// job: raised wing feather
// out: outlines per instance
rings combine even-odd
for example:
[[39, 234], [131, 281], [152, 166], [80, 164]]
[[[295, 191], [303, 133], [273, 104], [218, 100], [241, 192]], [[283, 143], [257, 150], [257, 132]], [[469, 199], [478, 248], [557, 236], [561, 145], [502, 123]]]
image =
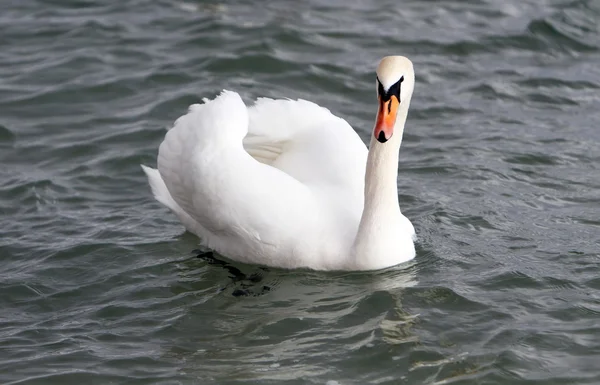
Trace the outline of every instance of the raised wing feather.
[[240, 96], [236, 92], [223, 91], [218, 97], [209, 103], [192, 105], [187, 114], [179, 118], [174, 124], [173, 128], [169, 130], [159, 148], [158, 161], [158, 169], [171, 195], [177, 204], [195, 220], [201, 223], [205, 220], [202, 209], [205, 203], [193, 202], [196, 198], [196, 191], [203, 188], [208, 183], [215, 183], [215, 181], [203, 179], [203, 163], [207, 163], [217, 150], [220, 144], [228, 144], [232, 141], [241, 142], [247, 130], [247, 109]]

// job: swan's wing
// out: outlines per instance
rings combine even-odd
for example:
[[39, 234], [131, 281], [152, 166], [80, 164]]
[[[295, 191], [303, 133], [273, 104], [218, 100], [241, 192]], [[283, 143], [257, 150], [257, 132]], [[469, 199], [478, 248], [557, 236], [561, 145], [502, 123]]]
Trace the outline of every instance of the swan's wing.
[[158, 167], [162, 180], [174, 202], [171, 206], [180, 207], [193, 221], [191, 227], [186, 224], [186, 228], [198, 235], [206, 246], [236, 260], [292, 267], [299, 262], [292, 257], [298, 248], [308, 255], [318, 258], [318, 253], [308, 251], [317, 245], [299, 246], [311, 240], [314, 244], [323, 231], [318, 228], [329, 224], [329, 213], [323, 213], [316, 198], [305, 185], [280, 170], [256, 161], [243, 149], [242, 140], [246, 136], [248, 125], [248, 111], [240, 97], [236, 93], [224, 92], [214, 100], [201, 105], [193, 106], [187, 114], [177, 120], [173, 128], [169, 130], [159, 148]]
[[312, 184], [325, 182], [347, 189], [349, 184], [362, 192], [367, 153], [366, 146], [349, 124], [345, 120], [334, 115], [327, 109], [306, 100], [276, 100], [260, 97], [248, 111], [249, 119], [248, 133], [243, 142], [245, 150], [258, 161], [276, 167], [304, 183]]
[[248, 116], [246, 107], [241, 98], [236, 92], [224, 91], [212, 101], [205, 100], [205, 104], [197, 104], [190, 106], [187, 114], [177, 119], [172, 127], [167, 133], [159, 148], [158, 161], [158, 169], [173, 200], [188, 214], [197, 222], [203, 223], [202, 208], [207, 202], [196, 202], [196, 191], [208, 182], [203, 177], [204, 167], [212, 157], [219, 155], [214, 153], [222, 145], [231, 142], [240, 142], [246, 133]]
[[[303, 101], [261, 100], [248, 110], [238, 94], [224, 91], [219, 97], [204, 104], [192, 106], [187, 114], [177, 120], [173, 128], [168, 131], [159, 149], [158, 170], [173, 201], [197, 226], [187, 228], [201, 237], [207, 246], [237, 260], [291, 267], [302, 261], [303, 265], [319, 266], [320, 251], [335, 248], [349, 248], [360, 217], [367, 150], [361, 140], [346, 122], [315, 104]], [[310, 262], [311, 257], [319, 260]]]

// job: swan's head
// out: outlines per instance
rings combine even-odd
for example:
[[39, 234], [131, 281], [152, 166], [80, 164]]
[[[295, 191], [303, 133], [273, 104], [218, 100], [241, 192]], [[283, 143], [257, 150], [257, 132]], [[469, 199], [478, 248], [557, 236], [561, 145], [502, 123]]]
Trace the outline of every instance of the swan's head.
[[382, 59], [376, 71], [377, 77], [377, 89], [379, 104], [375, 128], [373, 133], [375, 137], [379, 142], [384, 143], [390, 139], [394, 133], [394, 129], [399, 109], [402, 105], [407, 110], [414, 86], [414, 72], [412, 63], [408, 58], [401, 56], [389, 56]]

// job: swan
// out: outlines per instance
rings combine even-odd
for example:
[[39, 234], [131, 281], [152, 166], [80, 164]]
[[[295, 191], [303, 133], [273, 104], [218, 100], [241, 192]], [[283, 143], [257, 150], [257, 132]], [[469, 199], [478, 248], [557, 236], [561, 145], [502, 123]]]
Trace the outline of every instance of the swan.
[[402, 213], [399, 206], [397, 184], [399, 151], [415, 81], [412, 62], [404, 56], [388, 56], [381, 60], [376, 71], [378, 107], [369, 150], [349, 124], [326, 109], [308, 101], [260, 98], [248, 109], [237, 93], [225, 90], [213, 100], [203, 99], [204, 103], [191, 105], [187, 114], [177, 119], [159, 147], [156, 169], [142, 165], [154, 197], [175, 214], [187, 230], [197, 235], [204, 246], [236, 261], [289, 269], [306, 268], [317, 270], [376, 270], [396, 265], [414, 258], [416, 237], [413, 225]]

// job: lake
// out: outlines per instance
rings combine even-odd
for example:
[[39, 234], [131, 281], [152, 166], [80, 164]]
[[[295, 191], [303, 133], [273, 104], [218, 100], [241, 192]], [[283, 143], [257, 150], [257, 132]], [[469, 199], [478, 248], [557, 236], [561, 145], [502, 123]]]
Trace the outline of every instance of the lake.
[[[424, 1], [190, 1], [25, 0], [5, 3], [0, 16], [0, 304], [0, 383], [5, 384], [512, 384], [600, 384], [600, 2], [592, 0]], [[158, 147], [168, 127], [194, 103], [228, 89], [239, 92], [249, 105], [258, 96], [312, 100], [347, 120], [366, 143], [372, 130], [376, 111], [374, 70], [381, 56], [405, 55], [415, 63], [416, 85], [400, 154], [398, 186], [400, 205], [418, 234], [417, 257], [409, 263], [377, 272], [340, 272], [288, 271], [229, 262], [225, 267], [196, 257], [199, 239], [185, 231], [171, 212], [154, 200], [139, 163], [155, 166]]]

